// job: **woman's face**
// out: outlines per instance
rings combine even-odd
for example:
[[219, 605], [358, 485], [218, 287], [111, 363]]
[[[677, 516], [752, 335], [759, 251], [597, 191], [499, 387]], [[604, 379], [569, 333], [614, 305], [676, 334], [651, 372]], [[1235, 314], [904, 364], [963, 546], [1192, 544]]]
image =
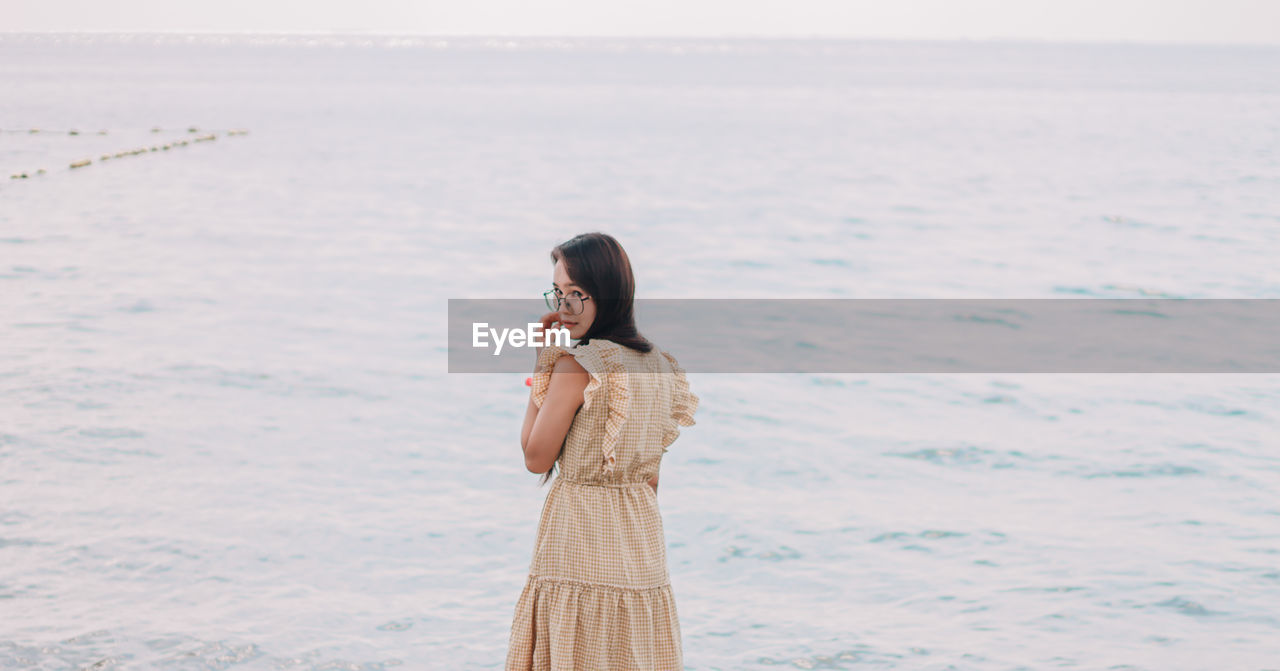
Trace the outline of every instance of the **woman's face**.
[[562, 325], [569, 330], [571, 338], [575, 340], [580, 339], [589, 329], [594, 319], [596, 312], [595, 302], [586, 294], [584, 289], [573, 283], [564, 266], [563, 260], [557, 260], [554, 267], [553, 286], [558, 296], [565, 298], [580, 298], [589, 299], [581, 301], [581, 309], [577, 314], [569, 312], [577, 307], [578, 301], [561, 301], [559, 311], [559, 319]]

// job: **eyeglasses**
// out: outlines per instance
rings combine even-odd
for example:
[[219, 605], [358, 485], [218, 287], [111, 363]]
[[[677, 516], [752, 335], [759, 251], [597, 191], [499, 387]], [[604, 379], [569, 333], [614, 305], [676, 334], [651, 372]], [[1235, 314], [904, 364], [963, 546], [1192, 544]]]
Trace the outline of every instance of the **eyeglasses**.
[[548, 308], [554, 311], [558, 311], [562, 303], [567, 305], [569, 314], [580, 314], [584, 307], [584, 301], [590, 300], [590, 297], [564, 296], [558, 294], [556, 289], [545, 291], [543, 295]]

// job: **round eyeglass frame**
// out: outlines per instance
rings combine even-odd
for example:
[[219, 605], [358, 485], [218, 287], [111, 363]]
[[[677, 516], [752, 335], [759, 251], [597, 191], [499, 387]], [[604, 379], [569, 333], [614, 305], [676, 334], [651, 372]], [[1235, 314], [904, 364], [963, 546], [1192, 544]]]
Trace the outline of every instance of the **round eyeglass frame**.
[[[590, 295], [579, 298], [564, 296], [557, 296], [554, 289], [543, 292], [544, 300], [548, 308], [554, 311], [559, 311], [561, 303], [568, 303], [569, 309], [568, 314], [580, 314], [584, 308], [583, 302], [591, 299]], [[574, 310], [572, 300], [578, 301], [578, 308]]]

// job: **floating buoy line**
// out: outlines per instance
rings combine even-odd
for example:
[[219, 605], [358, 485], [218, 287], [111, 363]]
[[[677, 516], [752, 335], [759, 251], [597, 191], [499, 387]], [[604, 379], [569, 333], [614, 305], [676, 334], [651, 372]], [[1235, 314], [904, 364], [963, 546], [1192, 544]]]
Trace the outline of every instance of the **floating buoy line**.
[[[188, 136], [156, 144], [146, 145], [109, 153], [103, 153], [96, 159], [99, 163], [154, 152], [165, 152], [184, 147], [194, 143], [215, 141], [218, 137], [218, 132], [203, 132], [199, 127], [188, 127], [184, 129], [169, 129], [158, 127], [151, 127], [148, 132], [155, 134], [166, 132], [186, 132]], [[15, 133], [77, 136], [91, 134], [76, 128], [66, 129], [25, 128], [27, 129], [0, 129], [0, 133]], [[25, 171], [11, 174], [9, 179], [28, 179], [48, 173], [45, 167], [30, 171]], [[85, 158], [68, 163], [68, 170], [74, 170], [91, 166], [94, 162], [94, 158]], [[247, 135], [249, 130], [238, 128], [226, 130], [221, 133], [226, 136], [238, 136]], [[91, 133], [98, 136], [114, 134], [106, 129], [101, 129]], [[115, 133], [123, 132], [118, 129]]]

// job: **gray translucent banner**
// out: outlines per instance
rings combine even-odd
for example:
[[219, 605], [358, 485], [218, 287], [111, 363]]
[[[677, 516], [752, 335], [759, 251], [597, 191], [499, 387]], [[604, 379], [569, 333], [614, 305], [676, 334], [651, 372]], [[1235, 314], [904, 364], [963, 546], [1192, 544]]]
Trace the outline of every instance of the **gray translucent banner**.
[[[652, 299], [636, 301], [637, 326], [644, 336], [676, 357], [690, 373], [1280, 373], [1280, 299]], [[536, 355], [527, 338], [530, 325], [548, 310], [540, 299], [449, 299], [448, 370], [452, 373], [531, 372]], [[526, 343], [513, 343], [511, 333], [522, 331]]]

